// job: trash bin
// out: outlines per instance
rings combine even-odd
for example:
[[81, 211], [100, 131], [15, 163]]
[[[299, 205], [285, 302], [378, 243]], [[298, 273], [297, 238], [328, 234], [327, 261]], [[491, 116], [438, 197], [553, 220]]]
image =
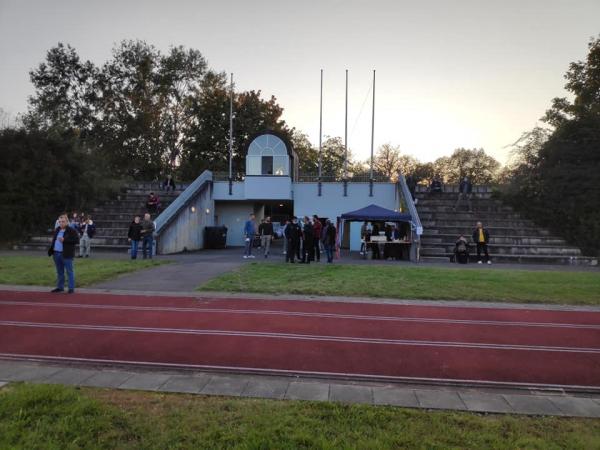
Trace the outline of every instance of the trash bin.
[[204, 249], [222, 249], [226, 248], [227, 227], [223, 226], [214, 226], [210, 227], [206, 226], [204, 233]]

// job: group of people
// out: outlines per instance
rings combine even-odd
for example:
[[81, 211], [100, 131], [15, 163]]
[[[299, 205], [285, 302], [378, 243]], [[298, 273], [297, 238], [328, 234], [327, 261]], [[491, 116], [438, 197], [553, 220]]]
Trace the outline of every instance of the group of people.
[[[384, 235], [387, 242], [397, 241], [406, 239], [406, 235], [402, 236], [401, 228], [395, 223], [374, 222], [369, 223], [366, 220], [361, 227], [360, 232], [361, 242], [360, 255], [366, 256], [368, 250], [371, 249], [372, 259], [381, 259], [381, 254], [379, 244], [379, 242], [371, 242], [371, 237], [378, 236]], [[384, 246], [384, 259], [393, 258], [400, 258], [401, 254], [400, 252], [390, 252], [388, 255]]]
[[144, 214], [143, 220], [141, 220], [140, 216], [135, 216], [128, 229], [128, 241], [131, 245], [130, 250], [130, 256], [132, 260], [137, 259], [138, 250], [141, 242], [142, 246], [142, 251], [143, 259], [152, 258], [153, 252], [153, 245], [155, 226], [154, 222], [151, 220], [151, 216], [148, 212]]
[[96, 227], [92, 219], [91, 215], [83, 213], [73, 212], [70, 221], [67, 214], [61, 214], [54, 224], [54, 233], [60, 226], [60, 217], [64, 216], [67, 217], [67, 227], [74, 229], [78, 236], [79, 252], [79, 257], [90, 257], [91, 253], [91, 241], [96, 232]]
[[[473, 231], [471, 236], [472, 240], [476, 245], [477, 259], [478, 264], [483, 264], [482, 257], [482, 252], [484, 255], [486, 264], [492, 264], [489, 254], [488, 245], [490, 238], [490, 234], [488, 230], [484, 228], [482, 222], [478, 221], [476, 227]], [[454, 261], [465, 265], [469, 260], [469, 243], [467, 239], [464, 235], [460, 235], [455, 244], [454, 254], [453, 257]]]
[[[286, 262], [294, 263], [296, 259], [301, 263], [320, 262], [322, 249], [324, 250], [328, 263], [332, 263], [336, 244], [336, 228], [330, 220], [321, 220], [316, 214], [311, 217], [306, 216], [301, 220], [295, 217], [285, 221], [281, 230], [284, 246], [283, 252], [286, 256]], [[260, 238], [260, 246], [263, 250], [264, 257], [268, 259], [270, 252], [270, 246], [276, 235], [270, 217], [266, 217], [257, 227], [255, 215], [251, 213], [244, 226], [244, 231], [245, 248], [243, 258], [246, 259], [255, 257], [252, 253], [253, 244], [256, 237]]]

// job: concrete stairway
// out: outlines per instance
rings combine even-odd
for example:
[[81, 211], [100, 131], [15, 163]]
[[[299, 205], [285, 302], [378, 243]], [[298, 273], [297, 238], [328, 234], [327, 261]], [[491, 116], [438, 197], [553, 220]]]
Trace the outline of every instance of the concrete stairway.
[[454, 208], [457, 198], [456, 187], [446, 187], [444, 193], [434, 194], [423, 192], [417, 192], [417, 210], [424, 229], [422, 237], [420, 254], [423, 261], [448, 261], [454, 250], [455, 242], [460, 234], [464, 234], [471, 243], [470, 250], [471, 261], [476, 261], [476, 246], [472, 241], [471, 236], [477, 221], [481, 221], [490, 234], [490, 243], [488, 247], [492, 261], [498, 263], [561, 264], [579, 264], [584, 265], [597, 264], [596, 260], [581, 255], [580, 249], [569, 245], [564, 239], [551, 235], [549, 231], [536, 226], [532, 221], [523, 218], [509, 206], [492, 197], [490, 188], [478, 187], [472, 198], [473, 212], [469, 212], [465, 200], [455, 212]]
[[[187, 186], [178, 186], [179, 190], [166, 192], [158, 189], [156, 182], [132, 182], [122, 188], [121, 192], [113, 199], [95, 208], [90, 212], [86, 209], [82, 210], [91, 214], [96, 227], [96, 234], [92, 240], [92, 252], [100, 250], [125, 252], [129, 247], [127, 239], [128, 228], [135, 215], [140, 215], [141, 219], [146, 211], [145, 203], [149, 193], [154, 192], [159, 195], [161, 204], [161, 211], [165, 210], [169, 205], [182, 191]], [[50, 244], [52, 237], [50, 231], [32, 236], [25, 242], [14, 246], [13, 249], [26, 250], [45, 250]], [[154, 214], [152, 219], [157, 218]]]

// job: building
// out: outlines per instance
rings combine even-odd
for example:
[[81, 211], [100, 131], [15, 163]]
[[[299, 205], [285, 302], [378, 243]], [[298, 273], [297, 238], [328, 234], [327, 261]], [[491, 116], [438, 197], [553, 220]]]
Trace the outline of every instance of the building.
[[[246, 148], [246, 171], [239, 181], [230, 180], [228, 176], [222, 176], [206, 171], [187, 188], [157, 219], [158, 253], [170, 253], [203, 248], [203, 230], [205, 226], [227, 226], [227, 246], [240, 246], [244, 245], [242, 229], [249, 214], [254, 213], [258, 222], [268, 215], [274, 223], [292, 216], [311, 216], [316, 214], [321, 218], [330, 218], [334, 224], [342, 214], [373, 204], [395, 211], [401, 210], [403, 205], [410, 206], [404, 201], [405, 183], [360, 181], [356, 180], [326, 182], [315, 179], [300, 179], [298, 173], [298, 159], [291, 145], [286, 139], [274, 132], [266, 131], [251, 138]], [[342, 247], [357, 251], [360, 247], [360, 223], [347, 223], [343, 235]]]

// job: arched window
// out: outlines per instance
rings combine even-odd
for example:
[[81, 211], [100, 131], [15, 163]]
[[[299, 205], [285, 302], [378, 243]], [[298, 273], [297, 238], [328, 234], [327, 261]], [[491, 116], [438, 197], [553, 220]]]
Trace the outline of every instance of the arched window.
[[271, 134], [264, 134], [255, 138], [248, 147], [248, 151], [246, 159], [246, 175], [270, 175], [289, 176], [289, 172], [290, 168], [288, 151], [286, 145], [282, 139], [275, 135]]

